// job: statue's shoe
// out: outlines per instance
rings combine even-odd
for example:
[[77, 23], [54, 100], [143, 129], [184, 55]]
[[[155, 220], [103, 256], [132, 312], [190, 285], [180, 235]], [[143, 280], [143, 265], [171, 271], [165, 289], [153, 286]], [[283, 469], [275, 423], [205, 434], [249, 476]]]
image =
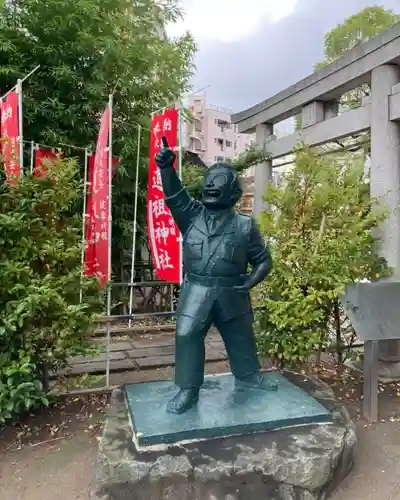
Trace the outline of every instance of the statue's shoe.
[[251, 375], [244, 378], [236, 378], [235, 383], [235, 388], [242, 389], [246, 388], [262, 390], [269, 391], [276, 391], [278, 388], [278, 382], [264, 379], [261, 373], [256, 373]]
[[167, 407], [167, 412], [176, 414], [180, 414], [185, 412], [194, 406], [198, 402], [199, 396], [199, 389], [180, 389], [178, 393], [168, 402]]

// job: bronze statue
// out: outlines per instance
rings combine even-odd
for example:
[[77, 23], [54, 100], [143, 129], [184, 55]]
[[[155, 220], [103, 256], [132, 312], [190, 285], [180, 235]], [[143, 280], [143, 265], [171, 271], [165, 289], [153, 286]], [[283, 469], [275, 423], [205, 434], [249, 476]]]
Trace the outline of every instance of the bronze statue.
[[[167, 411], [174, 413], [183, 413], [197, 403], [204, 378], [205, 350], [205, 338], [211, 325], [215, 324], [223, 339], [237, 387], [246, 387], [269, 390], [277, 390], [277, 384], [267, 383], [261, 375], [252, 325], [254, 320], [248, 291], [268, 276], [272, 266], [271, 256], [252, 218], [236, 211], [234, 207], [243, 193], [235, 169], [227, 164], [217, 163], [209, 168], [205, 176], [201, 202], [191, 198], [183, 187], [174, 167], [176, 155], [169, 147], [165, 137], [163, 137], [163, 148], [156, 156], [156, 163], [160, 170], [165, 200], [183, 237], [184, 278], [177, 308], [175, 383], [180, 390], [168, 404]], [[247, 274], [249, 263], [253, 269]]]

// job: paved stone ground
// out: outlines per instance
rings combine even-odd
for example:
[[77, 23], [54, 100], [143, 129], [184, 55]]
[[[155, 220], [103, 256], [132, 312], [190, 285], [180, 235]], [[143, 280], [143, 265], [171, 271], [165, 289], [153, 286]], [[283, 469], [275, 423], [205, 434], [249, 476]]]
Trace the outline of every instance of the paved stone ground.
[[[107, 401], [99, 404], [96, 399], [86, 404], [81, 398], [73, 397], [71, 401], [37, 415], [32, 415], [23, 423], [0, 434], [0, 500], [88, 500], [88, 493], [96, 457], [101, 422], [104, 418], [103, 410]], [[330, 500], [400, 500], [400, 384], [398, 394], [381, 389], [379, 400], [380, 422], [372, 427], [359, 419], [360, 402], [358, 393], [346, 402], [352, 418], [356, 421], [359, 439], [359, 454], [354, 470]], [[111, 375], [111, 384], [116, 384], [171, 378], [173, 374], [172, 355], [173, 335], [161, 333], [132, 340], [121, 339], [112, 341], [112, 353], [124, 353], [114, 357], [114, 361], [128, 360], [133, 369], [122, 372], [114, 371]], [[207, 340], [209, 360], [216, 351], [223, 361], [210, 361], [205, 369], [209, 373], [219, 373], [229, 370], [222, 344], [218, 336], [211, 335]], [[330, 384], [339, 398], [358, 391], [342, 380]], [[88, 359], [76, 358], [74, 366], [88, 366], [100, 362], [104, 374], [105, 363], [104, 358]], [[99, 373], [99, 365], [95, 368], [87, 368], [86, 373]], [[20, 433], [26, 435], [22, 447]]]
[[[72, 427], [68, 428], [70, 435], [66, 438], [33, 446], [27, 445], [20, 449], [14, 447], [0, 451], [0, 500], [88, 500], [88, 493], [97, 451], [97, 436], [87, 432], [87, 423], [80, 422], [76, 425], [71, 411]], [[342, 485], [330, 500], [400, 500], [400, 439], [399, 424], [390, 420], [395, 405], [392, 398], [382, 397], [380, 403], [380, 412], [387, 420], [373, 426], [368, 426], [361, 421], [357, 423], [359, 442], [359, 453], [355, 468]], [[154, 377], [166, 375], [160, 371], [154, 371]], [[92, 419], [96, 419], [96, 410], [92, 409]], [[9, 447], [13, 443], [5, 443], [0, 440], [0, 444]], [[222, 367], [214, 365], [219, 371]]]

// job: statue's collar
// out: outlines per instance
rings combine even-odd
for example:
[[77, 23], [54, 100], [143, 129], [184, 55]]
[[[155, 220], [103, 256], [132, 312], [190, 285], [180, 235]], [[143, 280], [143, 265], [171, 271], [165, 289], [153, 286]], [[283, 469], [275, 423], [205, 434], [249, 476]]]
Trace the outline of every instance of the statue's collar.
[[[197, 229], [208, 236], [214, 236], [233, 233], [236, 229], [236, 221], [234, 216], [236, 212], [233, 208], [228, 208], [230, 209], [215, 211], [211, 211], [206, 208], [203, 212], [203, 216], [194, 224]], [[212, 224], [212, 229], [210, 232], [208, 222], [211, 218], [216, 219], [216, 224]]]

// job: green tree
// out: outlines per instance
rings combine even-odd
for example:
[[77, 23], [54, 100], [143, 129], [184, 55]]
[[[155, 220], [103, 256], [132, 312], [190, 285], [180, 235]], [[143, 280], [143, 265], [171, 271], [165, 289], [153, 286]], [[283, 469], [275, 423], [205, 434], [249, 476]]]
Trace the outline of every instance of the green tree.
[[261, 215], [261, 229], [268, 238], [274, 264], [270, 278], [261, 285], [257, 300], [258, 336], [260, 350], [281, 363], [303, 361], [316, 349], [329, 339], [330, 318], [337, 303], [337, 299], [344, 290], [345, 285], [363, 279], [372, 280], [389, 273], [386, 264], [373, 253], [374, 240], [371, 231], [385, 219], [385, 212], [369, 195], [369, 186], [363, 172], [363, 162], [355, 162], [350, 158], [345, 162], [319, 156], [317, 152], [302, 145], [295, 151], [295, 163], [292, 170], [284, 176], [281, 188], [269, 187], [266, 200], [272, 210]]
[[[24, 139], [51, 145], [71, 144], [84, 147], [95, 144], [100, 116], [108, 100], [108, 94], [114, 90], [113, 129], [113, 154], [122, 158], [113, 189], [113, 261], [115, 278], [121, 279], [125, 248], [130, 248], [133, 214], [133, 203], [137, 142], [136, 126], [141, 123], [143, 130], [140, 157], [141, 161], [140, 186], [146, 186], [149, 117], [151, 112], [175, 101], [187, 89], [193, 66], [194, 44], [190, 35], [168, 40], [164, 35], [164, 26], [178, 18], [180, 13], [178, 0], [103, 0], [27, 0], [3, 2], [0, 11], [0, 94], [4, 93], [39, 63], [41, 68], [24, 84]], [[140, 198], [139, 227], [144, 228], [144, 194], [142, 189]], [[66, 150], [67, 154], [76, 155], [76, 150]]]
[[396, 14], [391, 10], [387, 10], [381, 6], [372, 6], [366, 8], [354, 15], [348, 18], [341, 24], [326, 34], [324, 44], [324, 51], [325, 61], [321, 64], [325, 65], [335, 61], [347, 52], [359, 45], [369, 40], [392, 26], [400, 21], [400, 15]]
[[[45, 179], [25, 176], [17, 186], [9, 186], [0, 177], [0, 422], [16, 414], [22, 413], [42, 403], [47, 403], [46, 394], [48, 388], [47, 372], [65, 366], [69, 356], [90, 352], [90, 332], [95, 314], [100, 312], [103, 300], [94, 279], [81, 279], [81, 219], [70, 211], [81, 189], [76, 161], [56, 161], [52, 167], [49, 163], [49, 174]], [[80, 304], [79, 293], [81, 282], [85, 300]]]
[[[346, 53], [362, 43], [366, 42], [380, 33], [386, 30], [400, 21], [400, 15], [388, 10], [381, 6], [372, 6], [366, 8], [347, 19], [325, 35], [324, 46], [324, 60], [315, 65], [314, 70], [316, 71], [325, 67], [334, 62]], [[344, 94], [340, 101], [340, 105], [346, 108], [353, 108], [361, 106], [363, 97], [370, 95], [370, 86], [366, 84]], [[296, 116], [296, 129], [301, 129], [301, 115]]]
[[[386, 30], [400, 21], [400, 15], [396, 14], [392, 11], [380, 6], [372, 6], [364, 9], [358, 13], [348, 18], [341, 24], [326, 34], [324, 42], [324, 61], [316, 64], [315, 69], [319, 69], [328, 65], [335, 61], [346, 53], [359, 45], [368, 41], [380, 33]], [[353, 108], [361, 106], [363, 97], [370, 95], [370, 86], [366, 84], [343, 95], [340, 103], [342, 107]]]

